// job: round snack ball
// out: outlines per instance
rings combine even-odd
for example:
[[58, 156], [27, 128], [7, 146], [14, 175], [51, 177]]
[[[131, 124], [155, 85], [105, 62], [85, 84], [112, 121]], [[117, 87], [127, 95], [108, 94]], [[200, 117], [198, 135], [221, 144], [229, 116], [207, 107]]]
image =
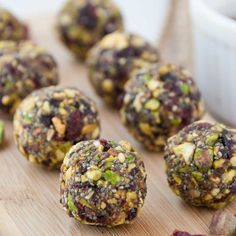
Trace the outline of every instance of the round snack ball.
[[196, 122], [186, 127], [173, 137], [169, 139], [165, 151], [166, 173], [167, 173], [169, 185], [173, 191], [185, 201], [190, 204], [197, 206], [203, 206], [213, 208], [219, 208], [223, 207], [228, 203], [236, 198], [236, 130], [231, 130], [220, 124], [213, 124], [201, 121], [202, 122]]
[[114, 31], [123, 29], [123, 22], [121, 14], [117, 6], [113, 2], [112, 0], [68, 0], [64, 6], [59, 14], [58, 19], [57, 27], [61, 39], [64, 43], [80, 60], [85, 61], [87, 54], [91, 47], [107, 34], [111, 33]]
[[24, 98], [34, 90], [45, 87], [58, 84], [58, 72], [57, 65], [53, 57], [44, 49], [36, 45], [29, 41], [23, 41], [19, 43], [16, 43], [12, 41], [1, 41], [0, 44], [0, 111], [4, 111], [8, 113], [13, 114], [18, 106], [22, 100]]
[[0, 7], [0, 40], [10, 40], [17, 41], [24, 40], [28, 38], [28, 31], [26, 26], [20, 22], [17, 18], [4, 8]]
[[124, 89], [124, 85], [134, 71], [138, 69], [142, 68], [150, 64], [157, 63], [159, 60], [159, 54], [156, 48], [139, 36], [127, 33], [115, 32], [111, 34], [106, 36], [97, 44], [91, 50], [88, 57], [89, 76], [93, 86], [98, 95], [102, 97], [107, 104], [112, 106], [119, 107], [122, 102]]
[[30, 161], [51, 168], [59, 168], [68, 150], [76, 143], [82, 140], [93, 139], [99, 138], [100, 130], [100, 124], [97, 110], [95, 104], [78, 90], [73, 88], [63, 88], [52, 86], [53, 87], [44, 88], [36, 91], [23, 100], [23, 101], [17, 110], [14, 117], [14, 137], [18, 148], [23, 155]]
[[73, 217], [80, 222], [85, 224], [105, 226], [109, 227], [124, 224], [131, 224], [139, 214], [145, 200], [147, 188], [146, 185], [146, 174], [144, 164], [137, 153], [128, 142], [124, 141], [117, 142], [102, 140], [81, 141], [70, 149], [67, 154], [61, 167], [60, 183], [61, 193], [60, 201], [64, 208], [71, 217]]
[[121, 117], [123, 122], [134, 136], [150, 150], [155, 151], [163, 151], [167, 139], [171, 136], [176, 133], [182, 128], [195, 121], [200, 119], [203, 113], [203, 106], [200, 98], [200, 94], [195, 84], [187, 71], [180, 67], [173, 65], [168, 65], [162, 66], [160, 65], [156, 67], [152, 66], [147, 69], [140, 71], [133, 76], [126, 85], [124, 101], [121, 111]]

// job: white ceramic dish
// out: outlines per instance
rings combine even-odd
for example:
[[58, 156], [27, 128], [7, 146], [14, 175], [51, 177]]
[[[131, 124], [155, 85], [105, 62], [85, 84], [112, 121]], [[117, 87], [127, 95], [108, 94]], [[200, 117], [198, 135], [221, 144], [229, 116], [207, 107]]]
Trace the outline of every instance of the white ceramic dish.
[[236, 20], [234, 20], [230, 17], [236, 17], [236, 0], [191, 0], [191, 12], [193, 23], [193, 27], [195, 50], [196, 76], [198, 84], [202, 93], [207, 109], [220, 121], [232, 126], [236, 127]]
[[[143, 1], [131, 0], [114, 0], [120, 7], [124, 16], [126, 25], [128, 30], [141, 35], [150, 41], [154, 43], [158, 43], [167, 18], [171, 2], [171, 0], [147, 0]], [[10, 0], [8, 1], [4, 0], [0, 0], [0, 4], [6, 7], [22, 17], [30, 15], [40, 14], [43, 12], [50, 12], [55, 14], [60, 8], [65, 0], [42, 0], [38, 1], [26, 0]]]

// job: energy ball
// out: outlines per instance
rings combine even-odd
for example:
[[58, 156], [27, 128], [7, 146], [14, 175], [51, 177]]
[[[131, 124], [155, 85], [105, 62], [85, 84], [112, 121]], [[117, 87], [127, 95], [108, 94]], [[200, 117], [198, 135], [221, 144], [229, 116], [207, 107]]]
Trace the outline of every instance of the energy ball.
[[78, 90], [73, 88], [62, 88], [53, 86], [51, 87], [41, 89], [34, 92], [26, 98], [23, 101], [17, 110], [14, 117], [14, 135], [15, 141], [20, 152], [31, 162], [50, 168], [59, 168], [68, 150], [76, 143], [82, 140], [93, 139], [98, 139], [100, 132], [100, 127], [98, 113], [95, 104]]
[[115, 32], [111, 34], [106, 36], [97, 44], [92, 48], [89, 54], [88, 59], [89, 75], [91, 82], [95, 89], [98, 95], [101, 96], [108, 105], [119, 108], [122, 102], [123, 95], [124, 89], [124, 85], [134, 71], [144, 67], [150, 64], [157, 63], [159, 60], [159, 54], [156, 48], [150, 44], [142, 38], [137, 35], [126, 33], [119, 32]]
[[13, 15], [8, 11], [5, 9], [0, 7], [0, 40], [10, 40], [17, 41], [24, 40], [28, 38], [28, 31], [26, 26], [22, 23]]
[[111, 33], [114, 31], [123, 29], [123, 22], [121, 14], [117, 6], [113, 2], [112, 0], [68, 0], [64, 6], [59, 14], [58, 19], [57, 26], [59, 34], [61, 39], [64, 43], [80, 60], [85, 61], [87, 54], [91, 47], [107, 34]]
[[122, 224], [131, 224], [139, 214], [145, 200], [147, 188], [146, 185], [146, 174], [144, 164], [137, 153], [128, 142], [124, 141], [117, 142], [102, 140], [81, 141], [70, 149], [67, 154], [61, 167], [60, 184], [60, 189], [61, 196], [60, 201], [67, 213], [72, 217], [84, 224], [106, 226], [110, 227]]
[[176, 133], [182, 128], [195, 121], [200, 119], [203, 113], [203, 106], [200, 98], [200, 94], [196, 86], [188, 72], [184, 69], [175, 65], [160, 65], [158, 66], [152, 66], [136, 73], [127, 83], [125, 90], [125, 95], [123, 105], [121, 109], [121, 117], [123, 122], [136, 139], [140, 141], [147, 148], [152, 151], [163, 151], [167, 139], [171, 136]]
[[169, 184], [172, 190], [185, 201], [190, 204], [196, 206], [203, 206], [211, 208], [221, 208], [236, 198], [236, 130], [231, 130], [220, 124], [213, 124], [201, 121], [202, 122], [196, 122], [186, 127], [177, 134], [168, 140], [165, 152], [166, 171]]
[[23, 41], [19, 43], [16, 43], [12, 41], [1, 41], [0, 44], [0, 111], [3, 111], [7, 113], [13, 114], [18, 106], [22, 100], [34, 90], [45, 87], [58, 84], [58, 72], [57, 65], [53, 57], [44, 49], [36, 45], [29, 41]]

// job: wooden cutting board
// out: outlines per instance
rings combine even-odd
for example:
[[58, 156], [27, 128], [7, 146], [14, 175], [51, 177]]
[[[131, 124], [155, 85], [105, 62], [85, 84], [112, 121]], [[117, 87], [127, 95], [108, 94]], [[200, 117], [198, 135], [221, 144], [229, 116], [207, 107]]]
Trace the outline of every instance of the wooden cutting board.
[[[33, 165], [25, 160], [17, 150], [12, 137], [12, 123], [5, 117], [2, 118], [6, 121], [6, 145], [0, 151], [0, 236], [35, 236], [39, 236], [96, 235], [138, 235], [169, 236], [176, 229], [184, 230], [194, 233], [208, 234], [208, 226], [214, 211], [201, 208], [190, 207], [174, 195], [168, 187], [164, 170], [164, 163], [162, 154], [151, 153], [144, 150], [141, 145], [134, 140], [128, 133], [121, 123], [118, 113], [109, 109], [103, 105], [99, 98], [95, 94], [88, 80], [85, 66], [77, 62], [59, 42], [53, 29], [53, 18], [45, 16], [33, 17], [28, 20], [34, 41], [44, 46], [54, 55], [60, 65], [61, 85], [76, 86], [96, 101], [100, 112], [102, 127], [102, 137], [118, 141], [118, 140], [125, 139], [131, 142], [139, 151], [143, 157], [146, 167], [148, 175], [147, 183], [148, 185], [148, 192], [144, 207], [141, 215], [133, 225], [126, 225], [110, 229], [102, 227], [98, 227], [82, 225], [67, 216], [59, 203], [59, 172], [55, 171], [49, 171]], [[228, 212], [236, 213], [236, 204], [232, 204], [227, 207]], [[211, 118], [206, 117], [207, 121]]]

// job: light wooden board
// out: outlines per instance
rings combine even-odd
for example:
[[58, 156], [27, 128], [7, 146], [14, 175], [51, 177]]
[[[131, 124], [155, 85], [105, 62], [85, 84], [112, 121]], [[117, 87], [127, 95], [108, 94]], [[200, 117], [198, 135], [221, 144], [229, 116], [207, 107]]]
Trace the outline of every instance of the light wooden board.
[[[100, 100], [95, 94], [87, 79], [86, 68], [77, 62], [59, 42], [53, 30], [53, 20], [49, 17], [34, 17], [28, 21], [31, 27], [34, 41], [46, 47], [56, 58], [60, 66], [61, 84], [66, 85], [75, 86], [79, 88], [96, 101], [100, 112], [102, 127], [102, 137], [109, 139], [118, 140], [125, 139], [131, 142], [139, 151], [143, 157], [146, 167], [148, 175], [147, 183], [148, 185], [148, 192], [144, 207], [141, 215], [133, 225], [120, 226], [112, 229], [82, 225], [76, 222], [65, 213], [59, 203], [59, 172], [55, 171], [51, 172], [39, 167], [35, 166], [28, 162], [21, 156], [13, 142], [12, 133], [12, 123], [4, 117], [6, 124], [6, 145], [0, 152], [0, 236], [32, 236], [30, 235], [39, 236], [96, 235], [138, 235], [169, 236], [176, 229], [185, 230], [194, 233], [208, 234], [208, 227], [213, 211], [205, 209], [192, 207], [187, 205], [173, 194], [168, 186], [164, 170], [164, 163], [162, 154], [151, 153], [144, 150], [141, 145], [134, 140], [128, 133], [121, 123], [117, 112], [110, 110], [102, 104]], [[231, 204], [226, 208], [233, 213], [236, 213], [236, 204]]]

